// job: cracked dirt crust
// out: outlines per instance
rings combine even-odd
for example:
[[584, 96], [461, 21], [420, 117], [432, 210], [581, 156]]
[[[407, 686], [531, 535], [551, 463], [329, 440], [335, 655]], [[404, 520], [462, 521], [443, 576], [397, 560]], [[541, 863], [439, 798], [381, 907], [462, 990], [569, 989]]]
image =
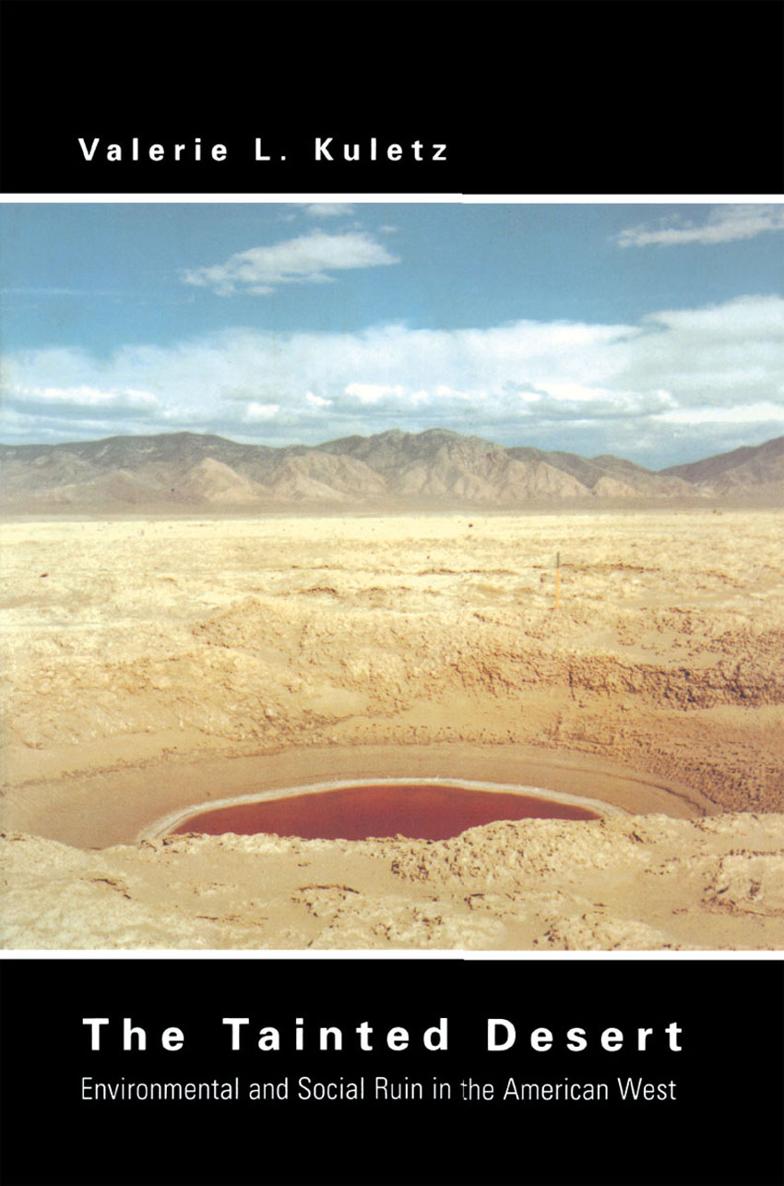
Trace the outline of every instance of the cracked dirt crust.
[[[4, 527], [7, 752], [4, 761], [4, 942], [11, 947], [504, 947], [509, 948], [784, 947], [784, 781], [784, 576], [780, 514], [705, 511], [515, 515], [232, 519], [17, 520]], [[532, 785], [603, 800], [633, 814], [580, 824], [546, 820], [491, 824], [450, 841], [307, 842], [267, 837], [179, 838], [137, 843], [153, 821], [192, 804], [304, 783], [381, 776], [463, 778]], [[561, 606], [554, 609], [553, 559], [561, 552]]]

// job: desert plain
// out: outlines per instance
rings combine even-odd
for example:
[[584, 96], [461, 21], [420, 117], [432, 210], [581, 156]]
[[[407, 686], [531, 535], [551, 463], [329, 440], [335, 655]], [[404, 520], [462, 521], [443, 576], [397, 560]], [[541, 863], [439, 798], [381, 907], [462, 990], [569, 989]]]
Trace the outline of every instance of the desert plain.
[[[477, 513], [15, 516], [3, 526], [5, 718], [2, 814], [3, 943], [8, 948], [92, 948], [767, 949], [784, 948], [784, 565], [780, 512], [705, 506]], [[357, 841], [167, 833], [167, 823], [193, 805], [305, 785], [384, 777], [465, 779], [543, 788], [607, 803], [608, 814], [594, 821], [498, 821], [442, 842], [387, 837]]]

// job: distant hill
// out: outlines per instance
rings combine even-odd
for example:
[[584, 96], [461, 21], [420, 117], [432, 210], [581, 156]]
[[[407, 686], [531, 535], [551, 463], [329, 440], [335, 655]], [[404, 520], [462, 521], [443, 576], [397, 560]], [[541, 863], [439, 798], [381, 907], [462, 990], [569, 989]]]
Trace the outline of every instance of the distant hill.
[[706, 492], [720, 494], [725, 494], [756, 489], [764, 486], [774, 488], [779, 485], [784, 494], [784, 435], [755, 447], [744, 447], [689, 464], [671, 467], [662, 473], [681, 479]]
[[0, 446], [3, 507], [19, 511], [70, 509], [120, 511], [126, 508], [179, 509], [285, 508], [290, 506], [372, 508], [418, 506], [507, 508], [529, 504], [627, 500], [641, 502], [759, 493], [772, 497], [784, 492], [784, 436], [757, 446], [656, 472], [609, 454], [589, 459], [567, 452], [548, 452], [524, 446], [506, 448], [483, 439], [434, 428], [417, 434], [393, 430], [367, 437], [351, 436], [315, 446], [274, 447], [242, 444], [217, 436], [185, 432], [50, 445]]

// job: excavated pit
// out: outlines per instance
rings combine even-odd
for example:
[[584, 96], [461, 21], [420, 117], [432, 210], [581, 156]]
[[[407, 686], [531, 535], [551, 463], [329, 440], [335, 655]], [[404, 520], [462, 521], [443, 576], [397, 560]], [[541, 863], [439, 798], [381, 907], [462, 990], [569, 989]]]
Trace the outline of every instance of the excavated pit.
[[178, 834], [197, 833], [215, 835], [230, 833], [245, 835], [265, 833], [309, 839], [350, 840], [400, 836], [412, 839], [441, 840], [452, 838], [471, 828], [501, 820], [537, 819], [596, 820], [611, 809], [597, 801], [550, 793], [537, 788], [438, 780], [381, 780], [375, 782], [298, 788], [212, 804], [208, 810], [192, 810], [179, 814], [177, 819], [164, 821], [164, 830]]

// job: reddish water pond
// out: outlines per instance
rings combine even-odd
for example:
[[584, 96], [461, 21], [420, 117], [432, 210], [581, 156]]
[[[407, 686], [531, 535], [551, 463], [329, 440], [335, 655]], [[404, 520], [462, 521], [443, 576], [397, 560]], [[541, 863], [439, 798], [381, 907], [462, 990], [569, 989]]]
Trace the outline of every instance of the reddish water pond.
[[552, 818], [570, 820], [599, 819], [597, 812], [573, 804], [531, 795], [475, 790], [463, 786], [399, 783], [346, 787], [226, 806], [193, 815], [173, 829], [176, 833], [241, 834], [269, 833], [312, 839], [360, 839], [401, 835], [413, 839], [444, 839], [458, 835], [469, 828], [499, 820], [514, 820], [526, 818]]

